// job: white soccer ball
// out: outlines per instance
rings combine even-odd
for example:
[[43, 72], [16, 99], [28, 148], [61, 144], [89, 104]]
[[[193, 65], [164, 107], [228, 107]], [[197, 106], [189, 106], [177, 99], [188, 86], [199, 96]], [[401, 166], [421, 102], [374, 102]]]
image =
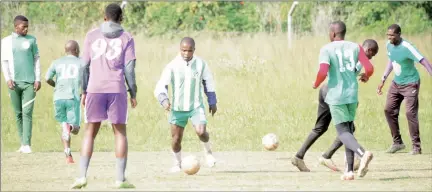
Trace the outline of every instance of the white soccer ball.
[[279, 142], [277, 137], [274, 133], [270, 133], [266, 135], [262, 138], [262, 143], [265, 149], [271, 151], [273, 151], [277, 149], [279, 145]]
[[200, 169], [200, 162], [198, 158], [195, 156], [191, 155], [182, 159], [181, 165], [182, 171], [189, 175], [193, 175], [197, 173]]

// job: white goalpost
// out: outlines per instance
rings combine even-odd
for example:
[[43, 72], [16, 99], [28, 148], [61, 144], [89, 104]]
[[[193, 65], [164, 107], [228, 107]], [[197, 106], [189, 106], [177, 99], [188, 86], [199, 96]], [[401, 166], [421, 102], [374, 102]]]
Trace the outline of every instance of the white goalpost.
[[288, 21], [287, 28], [288, 42], [288, 46], [291, 50], [292, 46], [292, 15], [298, 3], [298, 1], [294, 1], [293, 4], [292, 4], [288, 14], [288, 19], [287, 23]]
[[121, 8], [124, 9], [127, 3], [127, 1], [122, 1]]

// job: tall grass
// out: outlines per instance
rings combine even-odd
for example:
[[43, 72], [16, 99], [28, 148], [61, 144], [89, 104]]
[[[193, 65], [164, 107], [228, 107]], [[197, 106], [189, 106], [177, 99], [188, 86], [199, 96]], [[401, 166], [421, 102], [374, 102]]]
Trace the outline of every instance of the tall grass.
[[[232, 37], [216, 39], [203, 35], [196, 35], [196, 54], [207, 60], [215, 77], [218, 100], [218, 111], [214, 117], [209, 116], [208, 128], [214, 150], [262, 150], [261, 139], [264, 134], [271, 132], [278, 134], [281, 143], [279, 151], [296, 151], [315, 124], [318, 90], [311, 89], [318, 67], [319, 48], [329, 41], [327, 36], [317, 37], [303, 37], [296, 40], [292, 50], [288, 49], [286, 35], [276, 36], [260, 34], [254, 36]], [[137, 151], [157, 151], [170, 149], [170, 129], [164, 112], [153, 95], [153, 90], [163, 68], [178, 52], [179, 39], [170, 40], [135, 36], [137, 60], [138, 107], [129, 111], [128, 133], [130, 150]], [[356, 119], [357, 130], [355, 134], [360, 143], [373, 151], [385, 150], [392, 142], [390, 132], [384, 116], [385, 95], [379, 97], [375, 91], [387, 60], [384, 35], [379, 37], [349, 37], [350, 40], [360, 43], [367, 38], [376, 38], [380, 46], [380, 51], [372, 61], [375, 67], [375, 73], [367, 84], [360, 83], [359, 97], [360, 103]], [[60, 134], [61, 130], [59, 124], [55, 122], [52, 95], [53, 89], [44, 82], [42, 88], [37, 94], [34, 113], [32, 146], [34, 151], [61, 151]], [[423, 151], [432, 153], [432, 129], [432, 79], [426, 72], [422, 66], [418, 65], [422, 80], [420, 95], [420, 107], [419, 114]], [[69, 36], [58, 34], [36, 33], [41, 56], [42, 66], [42, 76], [44, 76], [47, 68], [53, 60], [63, 55], [63, 46], [67, 39], [77, 39], [82, 46], [84, 34], [77, 36]], [[1, 110], [2, 146], [4, 151], [12, 151], [20, 147], [13, 114], [5, 83], [2, 79], [1, 88]], [[113, 151], [114, 141], [112, 130], [108, 124], [104, 124], [96, 139], [96, 151]], [[431, 33], [407, 38], [428, 58], [432, 61], [432, 36]], [[187, 125], [183, 142], [183, 151], [201, 151], [201, 145], [190, 124]], [[312, 147], [312, 151], [325, 150], [336, 136], [332, 123], [328, 132]], [[405, 143], [409, 145], [410, 141], [405, 113], [405, 107], [403, 103], [400, 115], [401, 133]], [[82, 132], [77, 136], [72, 137], [72, 149], [76, 151], [80, 149]], [[386, 83], [385, 92], [390, 84]]]

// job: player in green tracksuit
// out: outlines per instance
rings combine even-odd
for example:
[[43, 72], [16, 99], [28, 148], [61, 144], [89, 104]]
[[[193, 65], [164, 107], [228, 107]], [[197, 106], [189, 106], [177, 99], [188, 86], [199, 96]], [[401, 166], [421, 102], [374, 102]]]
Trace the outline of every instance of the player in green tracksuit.
[[[62, 124], [62, 137], [67, 163], [74, 163], [71, 153], [70, 146], [70, 133], [77, 134], [80, 126], [80, 88], [81, 66], [85, 66], [79, 56], [79, 46], [76, 41], [70, 40], [65, 44], [65, 51], [67, 55], [54, 61], [49, 68], [46, 74], [46, 82], [50, 85], [54, 87], [54, 99], [55, 117], [58, 122]], [[56, 81], [52, 80], [56, 75]]]
[[7, 83], [12, 104], [15, 114], [16, 120], [21, 146], [18, 151], [24, 153], [31, 153], [32, 123], [33, 110], [36, 93], [41, 87], [40, 80], [40, 71], [39, 52], [35, 37], [27, 34], [28, 30], [28, 19], [21, 15], [17, 15], [14, 20], [15, 32], [8, 36], [2, 39], [1, 46], [1, 61], [3, 74]]

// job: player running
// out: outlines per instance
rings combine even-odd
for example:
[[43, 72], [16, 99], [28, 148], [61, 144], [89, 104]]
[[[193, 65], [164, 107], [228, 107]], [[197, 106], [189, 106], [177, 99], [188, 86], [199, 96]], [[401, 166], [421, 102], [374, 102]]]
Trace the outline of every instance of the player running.
[[[209, 110], [213, 117], [217, 110], [216, 102], [217, 103], [213, 78], [209, 67], [203, 59], [194, 55], [195, 47], [195, 42], [192, 38], [186, 37], [180, 41], [180, 54], [173, 59], [164, 69], [154, 91], [155, 96], [166, 111], [170, 111], [169, 123], [171, 124], [172, 142], [172, 149], [176, 164], [172, 167], [171, 172], [177, 172], [181, 170], [181, 143], [185, 126], [190, 118], [197, 134], [203, 145], [208, 166], [213, 167], [216, 162], [211, 150], [209, 142], [209, 134], [206, 130], [206, 126], [207, 122], [205, 112], [202, 95], [202, 87], [204, 87], [204, 91], [208, 98]], [[172, 86], [173, 97], [171, 103], [168, 97], [168, 85]]]
[[405, 148], [401, 137], [398, 118], [402, 101], [405, 100], [406, 110], [406, 116], [408, 120], [408, 125], [412, 143], [412, 149], [411, 154], [414, 155], [421, 154], [421, 143], [419, 129], [418, 111], [419, 107], [419, 100], [418, 100], [420, 85], [420, 77], [415, 65], [416, 61], [423, 65], [432, 77], [432, 66], [428, 61], [412, 44], [401, 37], [401, 30], [400, 26], [396, 24], [393, 24], [388, 27], [387, 36], [389, 40], [387, 43], [387, 47], [389, 62], [383, 75], [382, 80], [378, 87], [377, 93], [382, 96], [382, 89], [387, 78], [393, 69], [395, 76], [393, 81], [392, 81], [387, 94], [387, 99], [384, 112], [390, 129], [393, 140], [392, 146], [388, 149], [387, 153], [394, 153]]
[[[325, 100], [327, 94], [328, 88], [327, 84], [320, 87], [318, 102], [319, 100], [318, 110], [318, 114], [314, 129], [312, 131], [307, 138], [299, 150], [293, 158], [291, 158], [292, 164], [297, 167], [300, 171], [305, 172], [310, 172], [309, 168], [305, 164], [303, 159], [304, 159], [305, 154], [318, 138], [322, 136], [328, 129], [329, 126], [332, 119], [329, 107]], [[343, 144], [337, 137], [334, 142], [331, 146], [319, 159], [320, 164], [325, 166], [329, 168], [334, 171], [340, 171], [331, 159], [333, 155]], [[362, 47], [368, 59], [372, 59], [378, 52], [379, 47], [376, 41], [372, 39], [368, 39], [363, 42]], [[355, 73], [361, 76], [360, 80], [362, 81], [366, 77], [364, 73], [360, 74], [362, 67], [362, 65], [358, 62], [356, 66]], [[354, 171], [358, 170], [360, 163], [357, 157], [353, 166]], [[355, 126], [353, 123], [353, 133], [355, 130]]]
[[[82, 61], [79, 57], [79, 46], [77, 42], [72, 39], [65, 44], [65, 51], [67, 55], [54, 61], [49, 68], [46, 74], [46, 82], [54, 88], [54, 96], [55, 119], [61, 124], [62, 130], [62, 139], [67, 163], [74, 163], [70, 148], [71, 138], [70, 133], [78, 134], [80, 127], [80, 89], [81, 67], [84, 65]], [[52, 79], [56, 77], [55, 81]]]
[[364, 177], [368, 170], [368, 166], [374, 155], [370, 151], [366, 151], [359, 144], [353, 135], [353, 122], [355, 118], [358, 101], [358, 84], [355, 71], [356, 63], [360, 62], [365, 69], [365, 74], [361, 81], [366, 82], [373, 73], [373, 67], [366, 55], [362, 47], [356, 43], [344, 40], [346, 29], [345, 24], [341, 21], [331, 22], [329, 35], [331, 43], [326, 44], [320, 51], [319, 62], [320, 60], [320, 68], [313, 86], [314, 90], [323, 82], [329, 73], [328, 90], [325, 101], [329, 106], [330, 112], [338, 133], [339, 138], [345, 146], [347, 165], [345, 172], [341, 177], [342, 180], [354, 180], [353, 168], [354, 160], [354, 153], [362, 157], [358, 173], [358, 177]]
[[117, 167], [115, 188], [134, 188], [135, 186], [127, 181], [125, 177], [125, 172], [127, 161], [128, 145], [127, 140], [126, 129], [128, 104], [127, 92], [125, 83], [128, 85], [131, 98], [130, 101], [133, 109], [137, 106], [136, 96], [137, 90], [134, 71], [136, 58], [135, 53], [134, 40], [132, 36], [122, 28], [120, 24], [122, 20], [122, 8], [118, 5], [114, 3], [108, 5], [105, 10], [104, 23], [98, 28], [94, 29], [87, 33], [85, 40], [83, 60], [86, 65], [83, 72], [83, 86], [82, 103], [85, 107], [85, 115], [86, 127], [82, 144], [80, 164], [80, 176], [71, 188], [78, 189], [87, 185], [86, 177], [89, 164], [93, 151], [94, 140], [100, 128], [101, 122], [108, 119], [111, 122], [115, 137], [115, 152], [117, 160], [116, 166]]
[[8, 86], [9, 95], [11, 99], [12, 106], [15, 113], [16, 122], [21, 146], [17, 152], [26, 153], [31, 153], [32, 123], [33, 111], [36, 92], [41, 88], [40, 77], [40, 60], [36, 37], [27, 34], [29, 24], [28, 20], [25, 16], [19, 15], [14, 18], [15, 32], [1, 40], [1, 61], [3, 74]]

